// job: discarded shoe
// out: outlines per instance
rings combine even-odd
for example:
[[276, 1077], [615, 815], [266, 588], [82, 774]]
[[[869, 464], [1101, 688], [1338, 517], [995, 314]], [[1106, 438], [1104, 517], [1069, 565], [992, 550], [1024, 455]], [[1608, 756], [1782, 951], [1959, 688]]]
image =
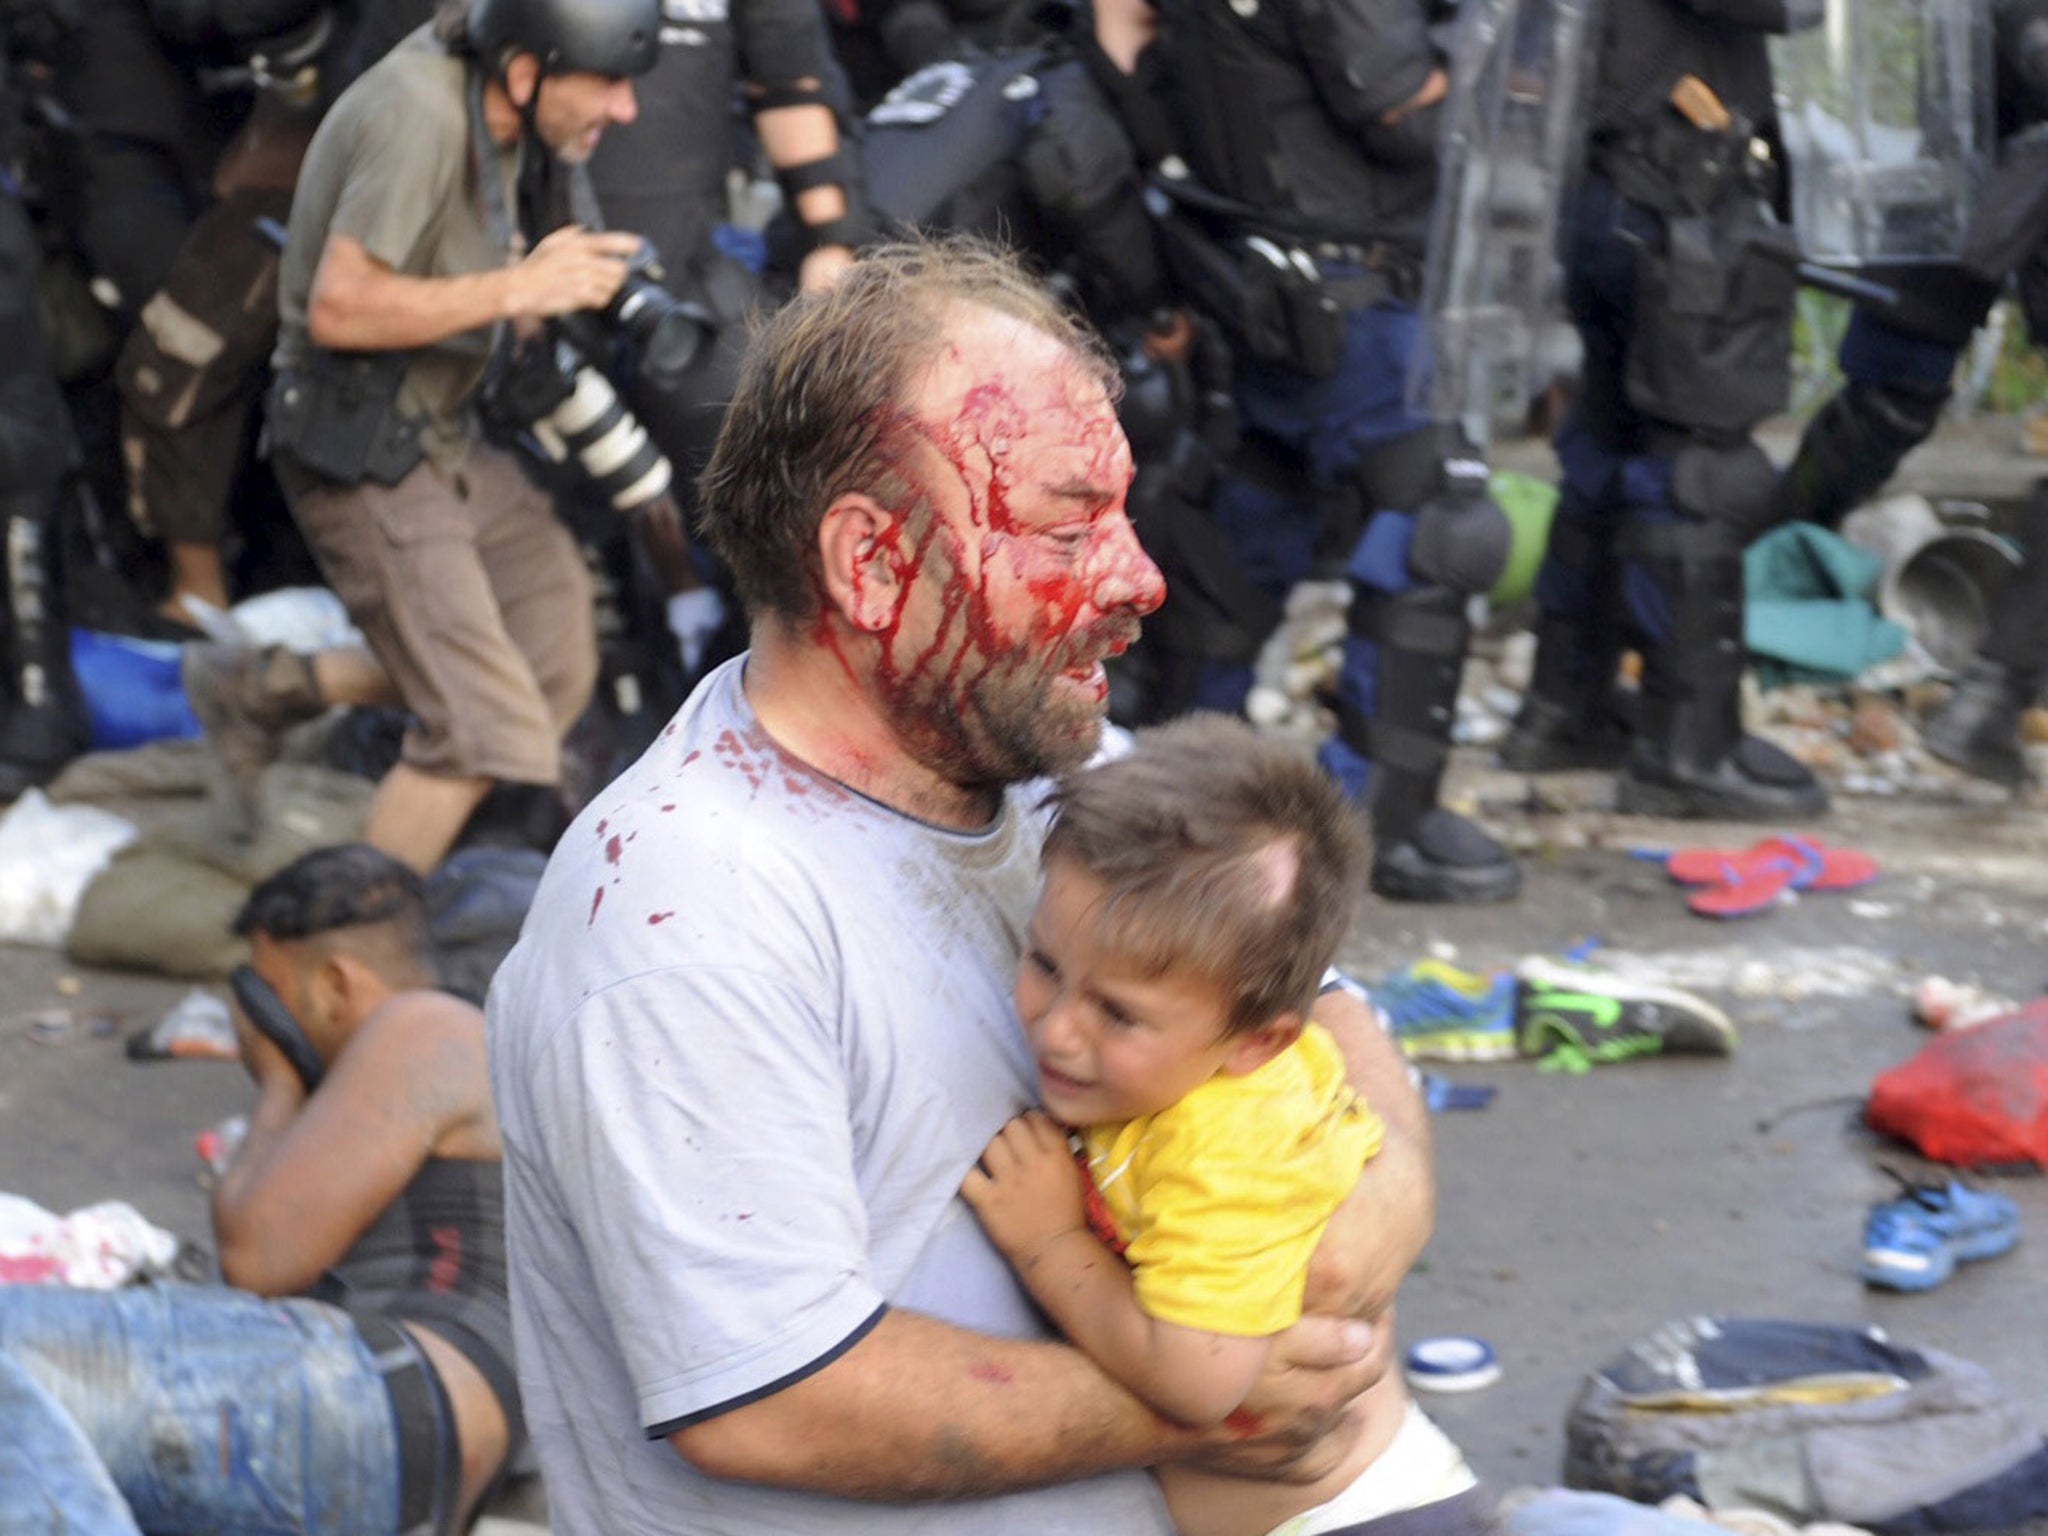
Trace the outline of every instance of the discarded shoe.
[[1798, 891], [1831, 891], [1857, 888], [1875, 879], [1879, 871], [1875, 860], [1856, 850], [1832, 847], [1808, 837], [1786, 836], [1763, 839], [1746, 850], [1681, 849], [1666, 859], [1666, 871], [1679, 883], [1690, 885], [1734, 884], [1744, 879], [1750, 871], [1783, 862], [1792, 872], [1791, 888]]
[[1371, 1000], [1386, 1013], [1404, 1055], [1416, 1060], [1493, 1061], [1512, 1059], [1517, 1053], [1515, 1029], [1515, 981], [1512, 975], [1481, 976], [1435, 960], [1421, 960], [1371, 989]]
[[1582, 1073], [1592, 1066], [1660, 1054], [1732, 1055], [1738, 1039], [1734, 1025], [1722, 1011], [1694, 994], [1540, 957], [1529, 957], [1517, 967], [1516, 1036], [1520, 1055], [1543, 1058], [1543, 1069]]
[[1687, 900], [1687, 908], [1698, 916], [1723, 919], [1754, 915], [1786, 901], [1796, 899], [1798, 871], [1792, 860], [1780, 858], [1736, 866], [1728, 871], [1726, 879], [1701, 886]]
[[1959, 1262], [1993, 1257], [2011, 1250], [2018, 1238], [2018, 1211], [2013, 1201], [2003, 1195], [1970, 1189], [1954, 1179], [1946, 1185], [1917, 1185], [1892, 1171], [1903, 1192], [1897, 1199], [1873, 1205], [1866, 1219], [1861, 1277], [1870, 1285], [1906, 1292], [1926, 1291], [1946, 1282]]
[[203, 989], [193, 988], [156, 1023], [132, 1034], [124, 1050], [130, 1060], [145, 1061], [184, 1059], [235, 1061], [240, 1059], [239, 1043], [227, 1002]]

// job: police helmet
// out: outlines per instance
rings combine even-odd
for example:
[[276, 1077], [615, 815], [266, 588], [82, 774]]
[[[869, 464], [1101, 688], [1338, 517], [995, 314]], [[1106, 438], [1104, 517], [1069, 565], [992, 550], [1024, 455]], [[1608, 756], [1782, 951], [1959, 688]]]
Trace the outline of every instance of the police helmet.
[[495, 64], [508, 52], [530, 52], [540, 59], [545, 73], [586, 72], [619, 79], [645, 74], [656, 63], [661, 19], [660, 0], [468, 0], [466, 29], [469, 43], [479, 57]]

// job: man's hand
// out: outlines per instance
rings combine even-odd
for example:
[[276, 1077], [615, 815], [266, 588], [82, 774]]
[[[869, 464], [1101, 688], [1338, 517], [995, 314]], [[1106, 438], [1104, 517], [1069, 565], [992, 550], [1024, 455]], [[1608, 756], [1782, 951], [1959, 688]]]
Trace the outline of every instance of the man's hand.
[[625, 280], [628, 261], [643, 244], [639, 236], [619, 231], [592, 232], [573, 225], [557, 229], [541, 240], [511, 271], [507, 318], [515, 320], [543, 318], [602, 308], [611, 302]]
[[1210, 1435], [1203, 1449], [1183, 1459], [1207, 1471], [1271, 1481], [1314, 1482], [1334, 1470], [1349, 1454], [1363, 1421], [1346, 1410], [1383, 1374], [1392, 1328], [1321, 1315], [1305, 1315], [1298, 1323], [1273, 1339], [1262, 1373], [1238, 1410]]
[[807, 293], [823, 292], [835, 286], [853, 264], [855, 256], [851, 249], [842, 245], [821, 245], [809, 252], [800, 263], [798, 277], [800, 291]]
[[969, 1172], [960, 1191], [995, 1245], [1014, 1266], [1024, 1268], [1051, 1243], [1072, 1232], [1087, 1230], [1080, 1170], [1075, 1163], [1063, 1129], [1041, 1111], [1033, 1110], [1010, 1121], [988, 1145], [977, 1168]]
[[1380, 121], [1383, 126], [1394, 127], [1411, 114], [1428, 108], [1444, 100], [1448, 94], [1448, 75], [1442, 67], [1434, 68], [1423, 84], [1411, 98], [1382, 114]]

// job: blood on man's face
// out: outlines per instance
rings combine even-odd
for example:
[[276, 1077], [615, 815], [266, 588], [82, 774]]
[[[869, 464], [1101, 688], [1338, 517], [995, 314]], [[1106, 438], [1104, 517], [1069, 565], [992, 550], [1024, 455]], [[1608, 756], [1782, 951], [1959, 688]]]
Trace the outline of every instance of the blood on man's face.
[[1096, 747], [1109, 693], [1102, 662], [1135, 641], [1140, 619], [1160, 607], [1165, 582], [1137, 542], [1125, 504], [1135, 466], [1111, 401], [1091, 369], [1054, 338], [1006, 315], [965, 310], [898, 429], [902, 448], [895, 456], [907, 490], [888, 536], [899, 581], [893, 609], [880, 631], [876, 682], [906, 750], [956, 783], [975, 786], [1015, 782], [1085, 762]]

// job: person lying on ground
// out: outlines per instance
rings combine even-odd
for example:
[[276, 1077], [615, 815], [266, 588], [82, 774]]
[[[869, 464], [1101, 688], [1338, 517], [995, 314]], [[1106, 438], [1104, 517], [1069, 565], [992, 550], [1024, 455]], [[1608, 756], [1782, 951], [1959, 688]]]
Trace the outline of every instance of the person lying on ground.
[[[461, 1529], [521, 1439], [503, 1240], [499, 1135], [486, 1080], [482, 1013], [434, 986], [419, 876], [360, 843], [314, 851], [255, 887], [234, 927], [251, 941], [250, 972], [237, 987], [239, 1043], [258, 1094], [245, 1137], [213, 1195], [213, 1222], [224, 1286], [156, 1286], [109, 1294], [29, 1287], [0, 1288], [0, 1414], [18, 1454], [0, 1458], [0, 1529], [33, 1531], [271, 1533], [343, 1536]], [[257, 1011], [287, 1040], [294, 1024], [306, 1050], [304, 1069], [252, 1019]]]
[[[1341, 1048], [1309, 1015], [1353, 913], [1363, 860], [1362, 836], [1340, 790], [1306, 758], [1221, 715], [1200, 715], [1138, 734], [1131, 753], [1075, 774], [1062, 785], [1042, 853], [1044, 880], [1016, 972], [1015, 1001], [1036, 1066], [1042, 1106], [1006, 1124], [963, 1183], [962, 1195], [1037, 1302], [1111, 1376], [1167, 1418], [1196, 1426], [1224, 1423], [1239, 1412], [1282, 1331], [1300, 1319], [1311, 1253], [1383, 1138], [1384, 1124], [1347, 1081]], [[1480, 1519], [1475, 1478], [1454, 1446], [1412, 1406], [1395, 1441], [1383, 1450], [1361, 1445], [1315, 1481], [1278, 1484], [1169, 1464], [1157, 1472], [1181, 1536], [1307, 1536], [1433, 1505], [1434, 1530]]]

